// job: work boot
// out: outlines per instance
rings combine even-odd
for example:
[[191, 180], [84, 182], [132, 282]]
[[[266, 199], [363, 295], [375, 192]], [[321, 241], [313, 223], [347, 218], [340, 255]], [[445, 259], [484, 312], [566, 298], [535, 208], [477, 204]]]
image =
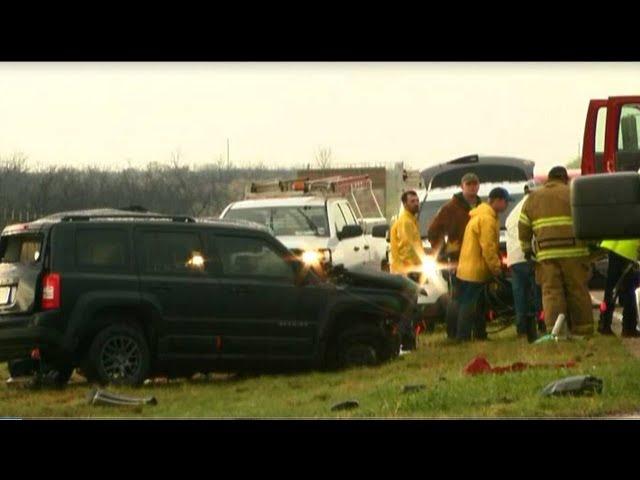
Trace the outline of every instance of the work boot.
[[612, 330], [610, 325], [599, 325], [597, 330], [599, 334], [607, 336], [613, 336], [615, 335], [613, 331]]
[[537, 332], [537, 328], [535, 316], [527, 319], [527, 329], [526, 334], [527, 340], [530, 344], [536, 341], [538, 337]]

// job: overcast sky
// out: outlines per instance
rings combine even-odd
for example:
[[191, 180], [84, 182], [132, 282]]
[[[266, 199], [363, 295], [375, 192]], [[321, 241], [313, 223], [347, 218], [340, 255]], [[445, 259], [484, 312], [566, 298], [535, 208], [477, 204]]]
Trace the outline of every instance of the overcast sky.
[[315, 152], [322, 146], [331, 148], [335, 165], [364, 164], [390, 164], [399, 160], [416, 169], [471, 153], [511, 155], [534, 160], [541, 169], [569, 161], [579, 153], [588, 101], [593, 98], [640, 93], [640, 63], [520, 63], [493, 64], [471, 63], [264, 63], [13, 64], [0, 64], [0, 157], [19, 152], [26, 154], [31, 165], [79, 165], [96, 164], [113, 167], [142, 166], [152, 161], [169, 162], [172, 152], [180, 151], [183, 163], [193, 165], [209, 163], [226, 155], [226, 138], [230, 141], [230, 161], [237, 165], [264, 164], [286, 166], [313, 165]]

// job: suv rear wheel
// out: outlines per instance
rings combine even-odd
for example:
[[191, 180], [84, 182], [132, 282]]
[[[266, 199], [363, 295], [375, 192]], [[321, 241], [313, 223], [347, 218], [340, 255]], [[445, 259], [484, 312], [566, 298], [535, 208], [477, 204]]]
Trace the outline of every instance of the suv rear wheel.
[[388, 353], [384, 347], [384, 340], [379, 332], [376, 328], [363, 326], [348, 328], [339, 337], [337, 343], [337, 362], [339, 368], [346, 368], [358, 366], [368, 366], [375, 365], [388, 358]]
[[123, 324], [112, 324], [99, 332], [94, 338], [89, 348], [85, 370], [87, 378], [90, 382], [136, 385], [142, 384], [149, 374], [151, 361], [148, 343], [140, 329], [134, 326]]

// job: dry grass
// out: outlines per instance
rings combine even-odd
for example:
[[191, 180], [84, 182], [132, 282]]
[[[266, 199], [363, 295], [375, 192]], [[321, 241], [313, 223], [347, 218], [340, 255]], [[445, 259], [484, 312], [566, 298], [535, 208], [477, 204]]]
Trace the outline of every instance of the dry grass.
[[[510, 330], [490, 342], [467, 345], [449, 345], [442, 331], [420, 338], [419, 350], [382, 366], [337, 372], [312, 372], [297, 374], [250, 376], [214, 375], [202, 380], [177, 380], [166, 383], [157, 383], [139, 388], [111, 388], [117, 392], [145, 396], [154, 395], [158, 401], [158, 406], [130, 407], [88, 406], [86, 397], [93, 387], [76, 375], [64, 390], [29, 390], [0, 384], [0, 415], [18, 417], [267, 417], [581, 417], [613, 415], [640, 410], [640, 360], [632, 356], [617, 338], [596, 337], [590, 340], [538, 345], [529, 345]], [[543, 398], [538, 393], [546, 384], [561, 377], [589, 373], [604, 379], [604, 392], [599, 396], [577, 398]], [[492, 365], [505, 365], [516, 361], [560, 363], [575, 359], [579, 365], [569, 369], [536, 369], [500, 375], [491, 374], [472, 377], [462, 374], [464, 365], [477, 354], [484, 354]], [[349, 399], [359, 400], [360, 408], [332, 413], [332, 404]], [[426, 389], [413, 393], [401, 393], [406, 384], [426, 384]], [[4, 380], [8, 376], [3, 365], [0, 376]]]

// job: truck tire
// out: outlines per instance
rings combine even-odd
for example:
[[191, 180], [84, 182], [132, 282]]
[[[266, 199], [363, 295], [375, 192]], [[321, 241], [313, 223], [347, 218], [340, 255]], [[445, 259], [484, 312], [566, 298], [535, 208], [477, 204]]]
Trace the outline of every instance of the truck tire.
[[385, 341], [378, 329], [372, 327], [362, 326], [350, 327], [338, 336], [336, 352], [338, 368], [348, 368], [358, 366], [370, 366], [378, 364], [388, 359], [392, 354], [390, 346], [385, 345]]
[[93, 339], [89, 348], [86, 361], [83, 369], [89, 382], [96, 382], [102, 384], [108, 384], [141, 385], [149, 375], [151, 363], [151, 355], [147, 340], [140, 329], [132, 325], [116, 323], [108, 326], [99, 332]]

